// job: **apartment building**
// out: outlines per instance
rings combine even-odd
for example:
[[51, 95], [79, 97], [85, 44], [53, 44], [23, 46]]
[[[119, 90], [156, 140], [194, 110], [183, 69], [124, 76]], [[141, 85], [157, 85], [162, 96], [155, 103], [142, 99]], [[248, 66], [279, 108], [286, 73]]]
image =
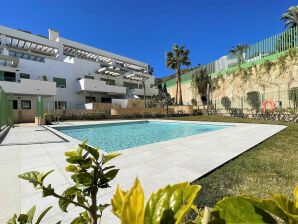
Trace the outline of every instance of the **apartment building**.
[[3, 90], [12, 95], [13, 109], [34, 109], [36, 100], [38, 96], [42, 97], [44, 101], [44, 107], [54, 107], [57, 109], [69, 109], [86, 108], [86, 104], [92, 102], [111, 103], [120, 99], [143, 97], [145, 84], [145, 96], [151, 96], [159, 92], [154, 86], [154, 77], [150, 72], [149, 65], [143, 62], [112, 53], [67, 39], [61, 37], [59, 32], [49, 29], [48, 37], [33, 34], [27, 31], [12, 29], [0, 25], [0, 85]]

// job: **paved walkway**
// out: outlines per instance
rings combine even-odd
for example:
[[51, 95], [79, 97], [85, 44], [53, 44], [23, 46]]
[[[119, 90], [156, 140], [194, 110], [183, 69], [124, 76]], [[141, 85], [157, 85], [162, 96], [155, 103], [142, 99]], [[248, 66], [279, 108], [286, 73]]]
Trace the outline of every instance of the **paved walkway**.
[[[138, 147], [121, 151], [122, 155], [111, 162], [121, 170], [112, 184], [114, 187], [100, 192], [101, 200], [109, 203], [118, 182], [125, 190], [131, 186], [136, 176], [141, 180], [146, 196], [160, 187], [173, 183], [185, 181], [193, 181], [212, 170], [285, 128], [286, 126], [254, 124], [232, 124], [235, 126], [225, 129], [211, 132], [153, 144]], [[0, 146], [0, 174], [1, 178], [0, 187], [0, 223], [2, 223], [15, 213], [25, 212], [35, 204], [39, 211], [50, 205], [54, 206], [47, 216], [44, 223], [51, 224], [63, 219], [63, 223], [69, 223], [79, 209], [70, 206], [70, 213], [64, 213], [59, 210], [56, 199], [50, 198], [41, 198], [40, 192], [34, 190], [32, 185], [18, 179], [17, 175], [24, 172], [34, 170], [42, 171], [55, 170], [45, 181], [51, 184], [60, 192], [72, 183], [69, 173], [63, 171], [66, 165], [64, 152], [76, 147], [78, 141], [68, 137], [69, 142], [65, 141], [45, 128], [33, 126], [24, 126], [12, 128]], [[119, 223], [115, 217], [110, 212], [106, 210], [102, 223], [106, 224], [113, 223]], [[103, 123], [104, 122], [68, 122], [66, 125]]]

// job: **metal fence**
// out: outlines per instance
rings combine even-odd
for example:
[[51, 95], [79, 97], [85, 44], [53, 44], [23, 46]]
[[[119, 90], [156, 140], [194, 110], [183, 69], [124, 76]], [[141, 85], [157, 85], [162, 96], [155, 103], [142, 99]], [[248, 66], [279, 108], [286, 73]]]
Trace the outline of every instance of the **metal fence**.
[[4, 92], [4, 91], [0, 86], [0, 130], [5, 126], [11, 122], [12, 120], [12, 107], [11, 103], [12, 103], [11, 99], [11, 95], [8, 94]]
[[283, 32], [270, 37], [251, 45], [246, 49], [244, 57], [245, 57], [245, 61], [251, 61], [259, 59], [267, 56], [273, 54], [285, 51], [298, 46], [298, 26], [287, 30]]
[[261, 93], [257, 91], [253, 91], [240, 95], [228, 97], [228, 96], [219, 97], [213, 96], [211, 102], [211, 109], [224, 113], [230, 113], [234, 109], [239, 109], [246, 113], [257, 113], [267, 111], [275, 112], [278, 111], [282, 111], [288, 113], [298, 113], [298, 87], [291, 89], [287, 91], [280, 91], [265, 93]]

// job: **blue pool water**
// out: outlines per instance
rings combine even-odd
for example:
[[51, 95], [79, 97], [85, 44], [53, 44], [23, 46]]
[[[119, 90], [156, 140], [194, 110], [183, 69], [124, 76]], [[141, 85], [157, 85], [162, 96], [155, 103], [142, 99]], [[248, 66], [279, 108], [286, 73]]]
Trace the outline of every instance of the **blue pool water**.
[[88, 125], [81, 126], [61, 127], [55, 128], [63, 133], [79, 140], [87, 140], [90, 145], [100, 148], [107, 152], [111, 152], [148, 144], [194, 135], [212, 131], [222, 129], [229, 127], [228, 125], [216, 125], [188, 123], [168, 122], [153, 122], [144, 121], [140, 122], [116, 123], [110, 124]]

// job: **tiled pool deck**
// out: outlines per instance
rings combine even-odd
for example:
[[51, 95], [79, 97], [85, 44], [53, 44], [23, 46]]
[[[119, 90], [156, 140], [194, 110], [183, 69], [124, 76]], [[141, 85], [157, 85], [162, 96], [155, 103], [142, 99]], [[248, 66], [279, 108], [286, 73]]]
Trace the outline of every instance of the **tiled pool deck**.
[[[141, 181], [147, 198], [152, 191], [162, 186], [173, 183], [185, 181], [193, 181], [249, 149], [285, 128], [286, 126], [275, 125], [227, 123], [233, 127], [192, 136], [142, 146], [121, 151], [122, 155], [110, 163], [120, 168], [120, 172], [112, 184], [112, 188], [100, 192], [100, 200], [108, 203], [114, 192], [117, 183], [126, 190], [131, 186], [137, 175]], [[63, 171], [66, 165], [64, 152], [76, 147], [78, 141], [62, 134], [69, 142], [64, 140], [44, 127], [26, 126], [12, 128], [0, 146], [0, 174], [1, 178], [0, 187], [0, 223], [3, 223], [15, 213], [25, 212], [35, 204], [38, 208], [38, 212], [50, 205], [55, 206], [47, 215], [44, 223], [51, 224], [63, 219], [63, 223], [70, 223], [75, 214], [78, 214], [78, 208], [70, 207], [70, 213], [64, 213], [59, 210], [56, 199], [50, 198], [41, 198], [41, 193], [33, 189], [32, 185], [18, 179], [17, 175], [24, 172], [34, 170], [42, 171], [55, 170], [45, 181], [51, 184], [60, 192], [72, 183], [69, 173]], [[82, 121], [61, 123], [60, 125], [76, 125], [123, 122], [125, 121]], [[108, 208], [104, 213], [102, 223], [107, 224], [120, 222], [113, 216]], [[213, 123], [211, 122], [197, 122], [201, 123]], [[228, 124], [218, 122], [215, 124]]]

